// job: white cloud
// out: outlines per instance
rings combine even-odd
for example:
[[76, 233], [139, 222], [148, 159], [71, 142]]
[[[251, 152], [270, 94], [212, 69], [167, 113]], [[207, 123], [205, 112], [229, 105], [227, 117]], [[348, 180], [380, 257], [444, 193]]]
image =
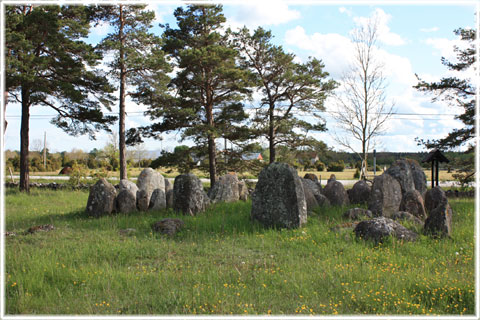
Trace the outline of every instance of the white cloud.
[[386, 13], [381, 9], [377, 8], [371, 13], [370, 17], [354, 17], [353, 19], [355, 24], [359, 27], [367, 25], [371, 19], [376, 20], [378, 24], [378, 37], [379, 41], [387, 45], [396, 46], [404, 45], [407, 42], [399, 35], [390, 31], [388, 24], [392, 17], [392, 16]]
[[429, 28], [421, 28], [420, 31], [422, 32], [429, 33], [438, 31], [440, 29], [437, 27], [433, 27]]
[[104, 36], [108, 34], [111, 29], [109, 22], [103, 21], [97, 25], [92, 27], [90, 31], [90, 35], [100, 36]]
[[235, 6], [235, 11], [232, 17], [227, 17], [227, 23], [232, 29], [239, 28], [246, 26], [250, 28], [255, 28], [259, 26], [278, 25], [292, 21], [300, 18], [301, 16], [300, 11], [289, 9], [287, 3], [279, 1], [275, 2], [267, 1], [260, 1], [253, 4], [246, 4]]
[[348, 17], [349, 15], [349, 17], [353, 15], [353, 14], [352, 10], [350, 10], [344, 7], [340, 7], [339, 10], [340, 13], [345, 13]]

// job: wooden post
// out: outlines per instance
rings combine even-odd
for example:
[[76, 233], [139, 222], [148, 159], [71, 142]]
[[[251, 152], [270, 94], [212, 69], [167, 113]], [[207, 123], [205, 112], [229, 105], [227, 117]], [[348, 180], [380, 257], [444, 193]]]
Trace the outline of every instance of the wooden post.
[[434, 177], [435, 179], [434, 174], [434, 165], [435, 161], [433, 160], [432, 159], [431, 170], [431, 187], [434, 188], [434, 179], [435, 181]]
[[11, 167], [9, 167], [10, 175], [12, 183], [14, 183], [14, 180], [12, 171]]
[[439, 184], [439, 161], [437, 160], [435, 160], [436, 172], [436, 186], [440, 185]]

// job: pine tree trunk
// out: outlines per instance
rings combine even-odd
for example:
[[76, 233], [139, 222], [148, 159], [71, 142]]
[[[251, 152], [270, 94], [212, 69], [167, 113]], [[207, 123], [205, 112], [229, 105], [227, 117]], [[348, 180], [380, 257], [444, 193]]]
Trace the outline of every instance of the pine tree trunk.
[[119, 117], [119, 145], [120, 179], [127, 179], [126, 149], [125, 132], [125, 94], [126, 72], [124, 60], [124, 41], [123, 34], [124, 24], [123, 7], [124, 6], [120, 5], [120, 25], [119, 29], [120, 47], [120, 86]]
[[[215, 138], [213, 134], [212, 133], [208, 133], [208, 148], [209, 162], [210, 184], [211, 189], [214, 185], [216, 181], [216, 151]], [[207, 105], [206, 107], [206, 111], [207, 121], [210, 127], [213, 129], [214, 124], [213, 117], [213, 106], [211, 105]]]
[[21, 126], [20, 137], [21, 141], [20, 152], [20, 181], [19, 190], [25, 192], [29, 192], [29, 133], [29, 113], [30, 99], [28, 89], [22, 87], [21, 95], [22, 97], [22, 107]]
[[275, 162], [275, 158], [276, 158], [274, 141], [275, 141], [274, 121], [274, 109], [270, 106], [269, 113], [269, 132], [268, 136], [269, 140], [269, 162], [270, 164], [274, 162]]

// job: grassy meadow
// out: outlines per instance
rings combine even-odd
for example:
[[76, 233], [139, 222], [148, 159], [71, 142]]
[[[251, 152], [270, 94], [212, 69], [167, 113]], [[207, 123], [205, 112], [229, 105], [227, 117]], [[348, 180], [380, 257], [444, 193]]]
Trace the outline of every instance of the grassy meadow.
[[[307, 226], [294, 230], [265, 229], [250, 220], [250, 201], [216, 205], [197, 217], [180, 216], [171, 211], [163, 211], [115, 215], [94, 219], [83, 214], [88, 195], [86, 191], [53, 191], [32, 189], [30, 196], [8, 188], [5, 195], [5, 212], [6, 231], [16, 232], [17, 236], [5, 238], [5, 260], [6, 314], [100, 314], [111, 315], [134, 314], [146, 315], [155, 314], [293, 315], [380, 314], [411, 315], [428, 314], [451, 315], [473, 314], [475, 310], [474, 251], [474, 199], [450, 200], [454, 211], [452, 239], [432, 239], [422, 235], [416, 243], [405, 243], [391, 239], [380, 245], [355, 239], [350, 230], [332, 231], [331, 227], [345, 222], [341, 215], [347, 208], [321, 208], [309, 216]], [[171, 239], [151, 232], [151, 223], [166, 217], [181, 217], [185, 222], [185, 228]], [[21, 234], [30, 226], [52, 223], [56, 230], [28, 235]], [[136, 228], [132, 235], [121, 235], [119, 229]], [[405, 225], [419, 231], [418, 227]]]

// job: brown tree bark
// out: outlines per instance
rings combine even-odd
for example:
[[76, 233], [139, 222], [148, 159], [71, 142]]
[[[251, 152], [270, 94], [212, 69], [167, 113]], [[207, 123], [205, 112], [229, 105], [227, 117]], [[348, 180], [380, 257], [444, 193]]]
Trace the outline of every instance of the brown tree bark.
[[120, 15], [120, 25], [119, 29], [120, 49], [120, 82], [119, 117], [119, 149], [120, 175], [120, 179], [127, 179], [126, 149], [125, 128], [125, 98], [126, 94], [125, 90], [126, 76], [126, 70], [124, 58], [124, 37], [123, 32], [124, 26], [123, 5], [119, 5]]
[[20, 149], [20, 181], [19, 190], [23, 192], [29, 192], [29, 132], [29, 113], [30, 101], [29, 90], [23, 86], [21, 90], [22, 102], [22, 110], [21, 123], [20, 138], [21, 142]]

